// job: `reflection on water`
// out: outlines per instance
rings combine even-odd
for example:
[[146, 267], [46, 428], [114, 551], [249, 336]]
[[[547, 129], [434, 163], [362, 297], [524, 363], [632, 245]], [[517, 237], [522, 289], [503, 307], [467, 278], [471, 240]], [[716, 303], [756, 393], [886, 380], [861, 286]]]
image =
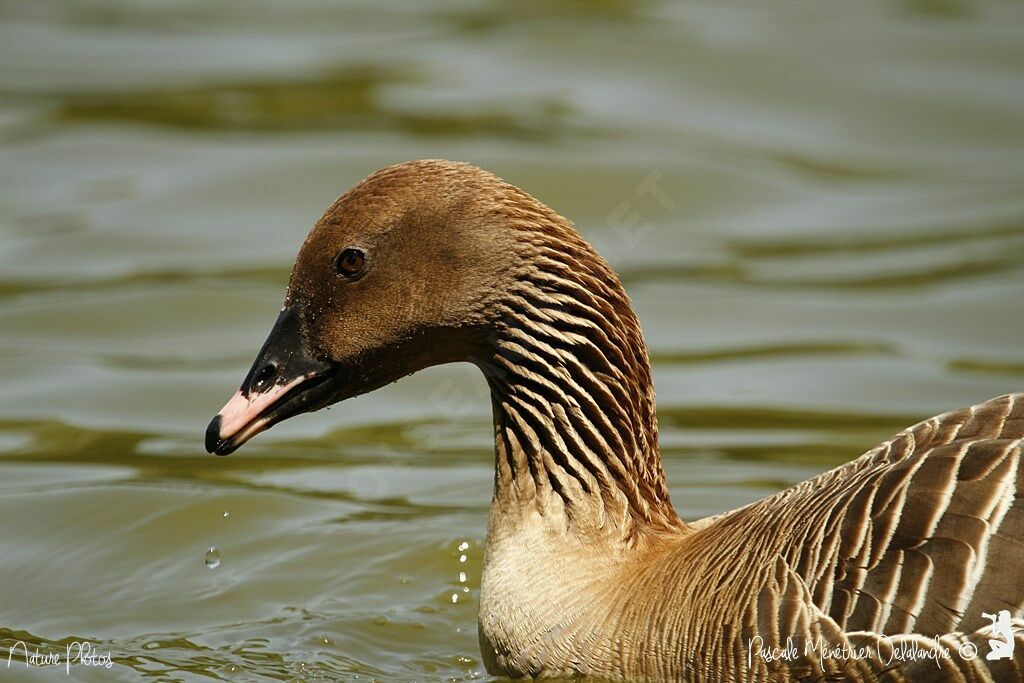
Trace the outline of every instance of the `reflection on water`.
[[381, 91], [389, 86], [414, 84], [419, 80], [396, 73], [379, 72], [371, 65], [354, 67], [350, 72], [327, 75], [320, 79], [219, 85], [125, 93], [66, 93], [44, 94], [39, 99], [59, 103], [54, 116], [55, 122], [74, 123], [113, 121], [160, 124], [164, 126], [238, 131], [253, 130], [310, 130], [339, 128], [355, 132], [398, 131], [421, 136], [493, 136], [545, 140], [552, 140], [558, 136], [566, 110], [564, 103], [548, 99], [530, 103], [516, 102], [517, 115], [499, 109], [470, 112], [403, 111], [400, 107], [384, 107]]
[[[292, 258], [308, 227], [341, 191], [376, 167], [413, 157], [463, 158], [488, 167], [567, 214], [620, 270], [644, 323], [655, 366], [664, 459], [675, 502], [688, 519], [739, 506], [849, 459], [917, 419], [1024, 387], [1024, 298], [1024, 43], [1024, 5], [960, 0], [759, 3], [487, 2], [394, 3], [149, 2], [13, 0], [0, 8], [0, 552], [0, 653], [17, 643], [52, 652], [85, 639], [115, 659], [112, 671], [73, 670], [79, 680], [133, 680], [140, 674], [167, 680], [482, 679], [474, 618], [493, 465], [485, 385], [474, 369], [459, 365], [431, 370], [327, 412], [281, 424], [229, 458], [212, 458], [201, 449], [205, 423], [239, 381], [277, 313]], [[64, 670], [24, 667], [25, 680], [65, 678]]]

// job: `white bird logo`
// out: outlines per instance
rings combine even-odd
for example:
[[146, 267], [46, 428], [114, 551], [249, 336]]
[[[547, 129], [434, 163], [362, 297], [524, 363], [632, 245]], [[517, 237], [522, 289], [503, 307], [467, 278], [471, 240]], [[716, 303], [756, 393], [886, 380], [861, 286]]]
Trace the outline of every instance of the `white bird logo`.
[[983, 613], [983, 616], [991, 620], [992, 624], [989, 629], [993, 637], [988, 640], [991, 650], [986, 656], [986, 660], [998, 660], [1011, 658], [1014, 651], [1014, 640], [1009, 610], [1002, 610], [995, 614]]

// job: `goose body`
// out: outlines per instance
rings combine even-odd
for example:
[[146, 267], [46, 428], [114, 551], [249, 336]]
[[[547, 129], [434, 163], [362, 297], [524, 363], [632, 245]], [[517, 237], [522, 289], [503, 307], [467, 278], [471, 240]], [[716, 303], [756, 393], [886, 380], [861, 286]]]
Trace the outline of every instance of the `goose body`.
[[[683, 522], [672, 508], [659, 456], [653, 386], [646, 347], [630, 301], [613, 271], [561, 216], [520, 190], [473, 166], [429, 159], [390, 167], [371, 175], [340, 198], [315, 225], [299, 252], [279, 319], [240, 389], [208, 427], [207, 449], [224, 455], [278, 421], [364, 393], [431, 365], [465, 360], [480, 367], [490, 387], [494, 417], [495, 477], [480, 593], [479, 636], [487, 671], [514, 677], [588, 675], [609, 679], [686, 680], [1024, 680], [1024, 484], [1024, 394], [1008, 395], [936, 417], [909, 428], [849, 463], [740, 509], [695, 522]], [[994, 647], [1010, 655], [988, 660]]]

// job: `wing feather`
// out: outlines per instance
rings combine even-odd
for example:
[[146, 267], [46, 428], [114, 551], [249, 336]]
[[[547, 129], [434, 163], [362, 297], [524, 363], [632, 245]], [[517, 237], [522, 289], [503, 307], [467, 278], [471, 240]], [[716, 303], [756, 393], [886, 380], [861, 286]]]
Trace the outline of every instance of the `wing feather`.
[[1024, 432], [1024, 394], [1013, 394], [926, 420], [894, 436], [855, 461], [732, 514], [760, 516], [781, 538], [780, 554], [806, 585], [815, 606], [845, 630], [884, 634], [917, 633], [928, 635], [975, 631], [988, 623], [981, 613], [1008, 608], [1015, 619], [1024, 616], [1024, 472], [1020, 462]]

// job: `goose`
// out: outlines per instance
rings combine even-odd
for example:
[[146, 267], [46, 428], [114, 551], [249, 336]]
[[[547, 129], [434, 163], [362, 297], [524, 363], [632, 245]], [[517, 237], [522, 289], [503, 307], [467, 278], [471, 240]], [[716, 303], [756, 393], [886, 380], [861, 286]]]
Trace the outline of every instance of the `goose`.
[[895, 435], [853, 461], [752, 504], [702, 520], [684, 522], [673, 509], [660, 460], [651, 366], [638, 319], [616, 273], [564, 218], [522, 190], [471, 164], [421, 159], [380, 169], [348, 190], [317, 220], [298, 253], [278, 318], [244, 381], [206, 430], [206, 450], [224, 456], [280, 421], [365, 393], [432, 365], [469, 361], [482, 371], [491, 393], [495, 472], [479, 597], [478, 634], [484, 664], [490, 673], [514, 677], [590, 676], [614, 680], [1021, 680], [1024, 676], [1024, 466], [1024, 394], [1007, 395], [928, 419]]

